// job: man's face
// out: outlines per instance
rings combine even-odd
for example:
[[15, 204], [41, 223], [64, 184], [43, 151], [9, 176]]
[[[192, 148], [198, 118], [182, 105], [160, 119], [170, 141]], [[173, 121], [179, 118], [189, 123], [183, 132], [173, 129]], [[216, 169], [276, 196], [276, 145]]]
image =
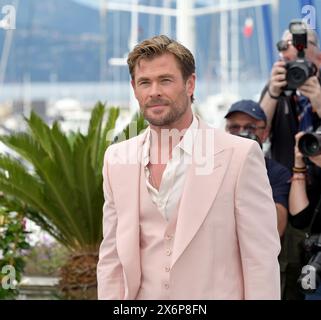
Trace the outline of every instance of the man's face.
[[194, 91], [195, 85], [195, 76], [194, 74], [184, 81], [182, 74], [175, 57], [171, 53], [167, 53], [152, 59], [142, 59], [135, 68], [132, 83], [135, 95], [139, 103], [141, 111], [146, 119], [151, 124], [155, 126], [169, 126], [180, 120], [185, 113], [191, 106], [191, 97]]
[[265, 140], [267, 136], [266, 127], [266, 123], [262, 120], [258, 120], [244, 113], [240, 112], [235, 112], [230, 115], [226, 121], [226, 131], [232, 134], [239, 134], [242, 132], [246, 132], [255, 134], [258, 138], [261, 143], [262, 144]]
[[[286, 61], [293, 61], [297, 59], [297, 53], [298, 53], [297, 49], [293, 46], [292, 41], [292, 35], [291, 33], [287, 33], [283, 40], [284, 40], [288, 42], [288, 48], [280, 53], [280, 56]], [[317, 57], [317, 53], [318, 49], [316, 45], [312, 36], [308, 34], [307, 48], [303, 51], [305, 51], [305, 58], [310, 61], [318, 65]]]

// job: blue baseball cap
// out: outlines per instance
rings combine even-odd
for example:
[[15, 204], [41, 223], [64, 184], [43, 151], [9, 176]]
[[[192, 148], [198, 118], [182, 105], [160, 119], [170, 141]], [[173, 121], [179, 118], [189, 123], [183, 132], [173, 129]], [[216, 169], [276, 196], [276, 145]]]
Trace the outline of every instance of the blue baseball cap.
[[225, 118], [228, 118], [232, 113], [236, 112], [240, 112], [245, 113], [254, 118], [258, 120], [262, 120], [266, 122], [267, 122], [267, 119], [265, 114], [263, 110], [258, 103], [252, 100], [240, 100], [231, 105], [230, 109], [229, 109], [227, 115], [226, 113]]

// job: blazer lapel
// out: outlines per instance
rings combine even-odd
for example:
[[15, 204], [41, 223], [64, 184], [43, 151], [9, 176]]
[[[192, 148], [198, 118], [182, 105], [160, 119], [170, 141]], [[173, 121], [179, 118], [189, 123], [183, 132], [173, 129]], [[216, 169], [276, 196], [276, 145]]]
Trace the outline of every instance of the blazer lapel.
[[140, 276], [141, 272], [140, 261], [140, 251], [139, 244], [140, 240], [139, 221], [139, 195], [140, 189], [139, 187], [140, 179], [142, 146], [147, 133], [143, 133], [129, 145], [124, 154], [118, 154], [119, 163], [115, 165], [119, 166], [118, 174], [116, 178], [114, 193], [116, 207], [118, 214], [117, 237], [117, 248], [120, 260], [123, 266], [127, 284], [128, 292], [126, 296], [130, 299], [134, 299], [140, 284]]
[[[206, 155], [204, 164], [209, 166], [203, 173], [198, 166], [201, 161], [197, 160], [193, 155], [193, 161], [189, 170], [181, 200], [178, 215], [175, 237], [173, 252], [172, 265], [173, 266], [197, 232], [207, 215], [216, 196], [222, 182], [232, 154], [232, 149], [221, 149], [214, 141], [214, 130], [208, 127], [207, 130], [210, 134], [208, 138], [212, 137], [212, 142], [215, 148], [214, 150]], [[200, 136], [202, 136], [199, 131], [195, 143], [195, 147], [200, 145], [205, 141], [200, 141]], [[194, 152], [200, 153], [194, 147]], [[201, 129], [204, 129], [204, 125], [201, 124]]]

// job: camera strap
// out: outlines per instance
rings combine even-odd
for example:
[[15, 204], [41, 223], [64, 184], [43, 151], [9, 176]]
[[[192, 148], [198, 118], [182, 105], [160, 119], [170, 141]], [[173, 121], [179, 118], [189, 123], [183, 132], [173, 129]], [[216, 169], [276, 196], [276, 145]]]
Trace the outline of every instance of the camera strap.
[[313, 224], [314, 224], [316, 218], [318, 213], [319, 213], [321, 206], [321, 196], [314, 210], [312, 218], [308, 228], [308, 235], [309, 235], [313, 232], [311, 232]]

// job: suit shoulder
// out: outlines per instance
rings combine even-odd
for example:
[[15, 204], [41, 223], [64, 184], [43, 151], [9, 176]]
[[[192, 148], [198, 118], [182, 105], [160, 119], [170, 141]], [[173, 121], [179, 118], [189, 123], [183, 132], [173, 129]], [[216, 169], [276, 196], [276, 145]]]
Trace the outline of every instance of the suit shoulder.
[[115, 153], [120, 152], [126, 150], [130, 147], [134, 146], [141, 143], [143, 141], [145, 132], [145, 130], [138, 135], [122, 141], [116, 142], [111, 144], [107, 149], [109, 153]]
[[253, 145], [257, 144], [257, 142], [250, 139], [245, 138], [230, 134], [220, 129], [213, 129], [214, 131], [215, 143], [220, 145], [219, 146], [223, 149], [227, 148], [240, 149], [240, 150], [247, 151], [253, 147]]

